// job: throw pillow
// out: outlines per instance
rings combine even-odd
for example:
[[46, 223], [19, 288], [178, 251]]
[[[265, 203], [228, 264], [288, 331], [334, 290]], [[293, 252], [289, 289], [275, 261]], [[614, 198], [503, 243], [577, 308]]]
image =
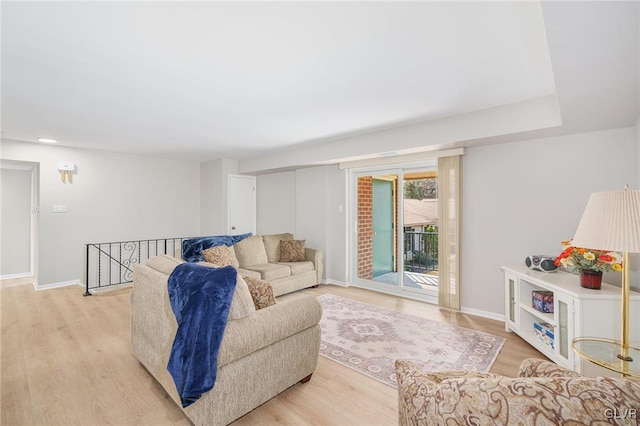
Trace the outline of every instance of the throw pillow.
[[256, 310], [262, 309], [275, 304], [276, 302], [272, 287], [269, 283], [263, 280], [254, 278], [243, 275], [242, 277], [247, 284], [255, 305]]
[[305, 253], [305, 240], [280, 240], [280, 262], [297, 262], [306, 260]]
[[231, 252], [229, 248], [225, 245], [220, 245], [218, 246], [212, 247], [202, 251], [205, 261], [222, 267], [230, 265], [233, 265], [233, 257]]

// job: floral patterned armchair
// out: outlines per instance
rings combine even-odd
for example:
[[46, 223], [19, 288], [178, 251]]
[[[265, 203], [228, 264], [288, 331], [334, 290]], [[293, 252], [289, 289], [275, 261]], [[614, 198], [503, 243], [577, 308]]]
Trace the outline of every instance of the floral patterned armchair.
[[407, 360], [396, 360], [399, 402], [399, 425], [561, 425], [604, 424], [635, 425], [640, 423], [640, 381], [627, 378], [584, 377], [573, 371], [566, 369], [546, 360], [526, 359], [521, 364], [518, 378], [511, 378], [489, 373], [463, 372], [451, 372], [429, 373], [421, 371], [417, 365]]

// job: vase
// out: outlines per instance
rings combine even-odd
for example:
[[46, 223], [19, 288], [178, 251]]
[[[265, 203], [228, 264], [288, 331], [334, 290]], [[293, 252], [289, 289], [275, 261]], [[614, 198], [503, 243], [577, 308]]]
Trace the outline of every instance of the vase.
[[601, 271], [585, 270], [580, 270], [580, 283], [583, 288], [594, 289], [601, 289], [602, 277], [603, 273]]

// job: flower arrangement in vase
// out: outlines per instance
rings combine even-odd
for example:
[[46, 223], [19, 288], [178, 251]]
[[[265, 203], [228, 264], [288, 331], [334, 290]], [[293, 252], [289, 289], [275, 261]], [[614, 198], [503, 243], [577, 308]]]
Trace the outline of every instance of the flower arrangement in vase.
[[599, 250], [576, 247], [571, 245], [571, 240], [562, 242], [564, 249], [555, 260], [555, 265], [579, 271], [582, 287], [594, 289], [600, 289], [603, 272], [615, 271], [618, 272], [622, 271], [622, 256], [618, 253]]

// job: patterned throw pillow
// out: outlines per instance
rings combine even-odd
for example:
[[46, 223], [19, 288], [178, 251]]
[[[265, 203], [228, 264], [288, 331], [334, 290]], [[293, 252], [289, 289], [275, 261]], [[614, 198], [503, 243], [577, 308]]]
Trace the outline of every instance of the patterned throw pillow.
[[220, 245], [202, 251], [205, 261], [222, 267], [224, 266], [233, 265], [233, 255], [230, 249], [225, 245]]
[[249, 277], [243, 275], [242, 277], [247, 284], [255, 305], [256, 310], [262, 309], [275, 304], [276, 302], [272, 287], [269, 283], [263, 280]]
[[306, 260], [305, 253], [305, 240], [280, 240], [280, 262], [297, 262]]

